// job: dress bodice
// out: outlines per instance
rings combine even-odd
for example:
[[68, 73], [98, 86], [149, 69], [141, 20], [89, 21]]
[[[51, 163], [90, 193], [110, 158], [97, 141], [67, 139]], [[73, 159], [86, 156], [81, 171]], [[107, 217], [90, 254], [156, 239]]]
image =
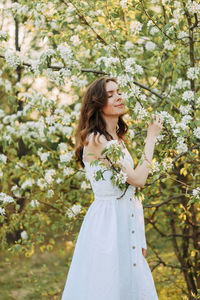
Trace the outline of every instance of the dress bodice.
[[[101, 199], [101, 198], [105, 200], [111, 198], [117, 198], [121, 196], [124, 192], [117, 187], [118, 186], [113, 186], [111, 179], [112, 173], [112, 172], [99, 164], [90, 166], [90, 162], [85, 161], [85, 145], [83, 148], [83, 152], [82, 159], [85, 166], [86, 174], [86, 175], [90, 182], [94, 195], [95, 199]], [[134, 166], [133, 160], [124, 143], [123, 142], [124, 146], [123, 151], [125, 153], [124, 160], [126, 160], [130, 163], [133, 168]], [[131, 185], [129, 185], [127, 190], [123, 197], [132, 197], [135, 189], [135, 187]], [[103, 172], [104, 170], [103, 175], [104, 179], [101, 179], [97, 181], [94, 178], [94, 173], [101, 169]], [[93, 134], [92, 132], [88, 138]]]

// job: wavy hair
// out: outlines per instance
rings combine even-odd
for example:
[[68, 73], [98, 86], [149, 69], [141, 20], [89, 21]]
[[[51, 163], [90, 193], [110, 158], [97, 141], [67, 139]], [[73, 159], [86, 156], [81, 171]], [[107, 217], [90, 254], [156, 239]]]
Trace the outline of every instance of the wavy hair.
[[[97, 133], [103, 134], [108, 141], [114, 139], [106, 130], [106, 124], [101, 114], [101, 109], [105, 106], [107, 102], [106, 83], [110, 81], [117, 83], [116, 79], [111, 77], [103, 76], [90, 84], [87, 89], [84, 95], [81, 110], [77, 128], [75, 132], [75, 150], [76, 162], [79, 162], [84, 169], [84, 165], [82, 160], [83, 146], [89, 144], [86, 140], [88, 134], [94, 132], [95, 137]], [[122, 116], [119, 116], [118, 121], [118, 127], [116, 132], [118, 137], [126, 141], [123, 137], [128, 130], [128, 126], [123, 119]]]

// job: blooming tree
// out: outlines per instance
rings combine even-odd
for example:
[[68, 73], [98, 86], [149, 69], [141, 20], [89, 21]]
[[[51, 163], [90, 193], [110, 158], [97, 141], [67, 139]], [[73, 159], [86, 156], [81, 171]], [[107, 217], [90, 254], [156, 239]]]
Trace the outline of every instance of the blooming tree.
[[[197, 1], [185, 0], [172, 1], [166, 0], [79, 1], [75, 0], [30, 1], [19, 0], [1, 8], [3, 18], [13, 18], [15, 26], [15, 48], [5, 25], [0, 32], [0, 69], [2, 97], [0, 113], [1, 123], [0, 141], [1, 145], [0, 164], [1, 190], [0, 201], [0, 232], [2, 247], [14, 252], [24, 251], [27, 256], [33, 253], [34, 245], [45, 243], [52, 234], [56, 237], [65, 234], [68, 239], [75, 228], [80, 225], [86, 211], [85, 207], [91, 204], [91, 187], [83, 169], [78, 167], [74, 159], [74, 131], [79, 115], [81, 99], [85, 86], [97, 77], [106, 74], [117, 78], [128, 110], [125, 118], [129, 128], [127, 145], [136, 165], [140, 160], [147, 129], [146, 124], [153, 112], [162, 116], [164, 120], [164, 129], [157, 140], [154, 160], [150, 175], [144, 189], [138, 191], [145, 210], [146, 227], [151, 236], [147, 234], [147, 243], [154, 254], [154, 270], [160, 265], [182, 271], [185, 281], [185, 292], [189, 299], [196, 299], [200, 286], [200, 271], [199, 210], [200, 188], [199, 159], [200, 133], [200, 92], [199, 31], [200, 5]], [[60, 103], [59, 96], [55, 99], [33, 87], [36, 78], [45, 78], [50, 92], [56, 86], [61, 93], [70, 80], [73, 102], [68, 105]], [[166, 262], [159, 247], [159, 240], [164, 240], [166, 245], [173, 249], [175, 257]], [[118, 174], [118, 181], [125, 186], [125, 174]], [[23, 40], [19, 41], [19, 30], [23, 30]]]

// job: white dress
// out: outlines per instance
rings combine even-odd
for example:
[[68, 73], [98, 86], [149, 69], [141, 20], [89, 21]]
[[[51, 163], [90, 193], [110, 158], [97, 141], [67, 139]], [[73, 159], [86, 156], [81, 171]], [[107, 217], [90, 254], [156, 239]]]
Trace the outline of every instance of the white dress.
[[[83, 160], [85, 167], [87, 176], [90, 180], [94, 196], [94, 200], [90, 206], [83, 220], [77, 240], [67, 279], [61, 300], [158, 300], [158, 298], [150, 268], [145, 258], [142, 254], [142, 248], [147, 249], [145, 234], [143, 208], [141, 202], [134, 195], [135, 187], [130, 184], [125, 194], [121, 199], [116, 199], [124, 193], [117, 186], [113, 187], [111, 180], [110, 181], [111, 172], [107, 170], [104, 174], [104, 180], [95, 181], [92, 177], [93, 171], [103, 167], [99, 165], [91, 167], [89, 162], [84, 161], [84, 148], [83, 150]], [[125, 149], [125, 158], [133, 166], [133, 161], [131, 156], [127, 149]]]

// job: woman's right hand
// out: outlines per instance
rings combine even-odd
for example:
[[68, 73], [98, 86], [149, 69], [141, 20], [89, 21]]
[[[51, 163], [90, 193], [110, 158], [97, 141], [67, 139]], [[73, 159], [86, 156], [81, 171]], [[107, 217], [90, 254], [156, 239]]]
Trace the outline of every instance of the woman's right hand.
[[156, 115], [155, 117], [153, 114], [152, 118], [153, 116], [153, 122], [150, 121], [148, 127], [147, 133], [147, 137], [153, 138], [152, 137], [156, 139], [159, 135], [163, 127], [163, 120], [160, 116]]

